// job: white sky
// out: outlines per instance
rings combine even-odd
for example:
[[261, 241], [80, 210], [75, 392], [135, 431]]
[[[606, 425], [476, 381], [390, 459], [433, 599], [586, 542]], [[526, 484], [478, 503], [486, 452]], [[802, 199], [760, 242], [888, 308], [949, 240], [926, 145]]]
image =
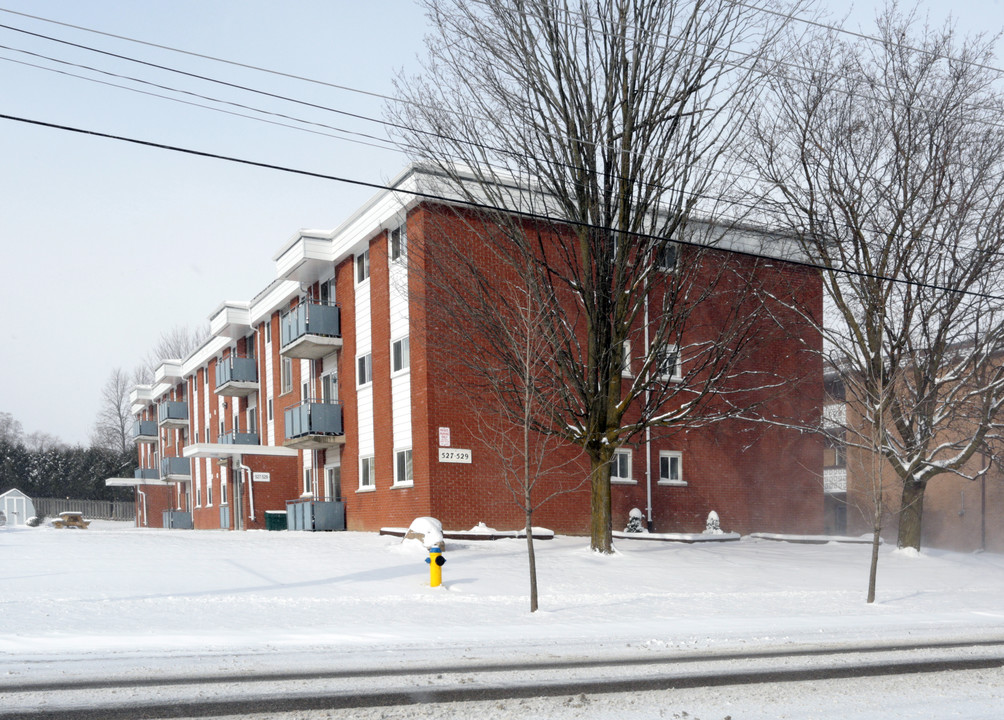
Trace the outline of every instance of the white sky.
[[[176, 325], [199, 326], [223, 300], [247, 300], [274, 278], [273, 252], [300, 228], [334, 228], [373, 193], [368, 189], [0, 120], [0, 407], [20, 421], [26, 432], [47, 431], [70, 443], [88, 443], [101, 387], [114, 367], [132, 370], [163, 332]], [[55, 63], [8, 49], [24, 50], [377, 136], [385, 135], [380, 125], [217, 86], [0, 28], [0, 113], [370, 182], [386, 182], [407, 162], [396, 152], [216, 112], [17, 64], [13, 60], [57, 67]], [[280, 5], [266, 0], [145, 0], [142, 4], [107, 0], [0, 0], [0, 8], [376, 93], [391, 94], [391, 77], [400, 69], [415, 71], [426, 26], [422, 11], [411, 0], [291, 0]], [[0, 23], [348, 112], [380, 118], [381, 100], [161, 51], [0, 11]], [[938, 24], [952, 11], [963, 31], [999, 32], [1004, 26], [1003, 0], [929, 0], [921, 4]], [[869, 31], [876, 3], [859, 2], [848, 27]], [[839, 17], [851, 3], [833, 0], [823, 5]], [[65, 71], [96, 77], [92, 71], [59, 65]], [[104, 81], [135, 85], [106, 75]]]

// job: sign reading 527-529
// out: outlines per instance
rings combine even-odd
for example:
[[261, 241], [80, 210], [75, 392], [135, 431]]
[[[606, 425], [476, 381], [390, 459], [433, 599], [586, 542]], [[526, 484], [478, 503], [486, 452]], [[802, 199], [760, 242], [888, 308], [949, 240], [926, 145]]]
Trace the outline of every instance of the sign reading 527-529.
[[448, 448], [441, 447], [439, 450], [439, 461], [449, 463], [472, 463], [472, 452], [470, 449]]

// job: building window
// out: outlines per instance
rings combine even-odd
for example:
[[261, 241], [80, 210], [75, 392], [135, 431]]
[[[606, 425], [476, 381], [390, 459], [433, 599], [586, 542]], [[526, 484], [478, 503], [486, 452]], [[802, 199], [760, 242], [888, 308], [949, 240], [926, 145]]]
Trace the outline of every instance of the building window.
[[207, 462], [206, 485], [206, 504], [208, 508], [213, 505], [213, 479], [208, 460]]
[[271, 423], [274, 419], [273, 410], [273, 401], [270, 397], [267, 402], [267, 421]]
[[406, 336], [392, 343], [392, 372], [398, 372], [407, 369], [410, 364], [410, 358], [409, 337]]
[[370, 277], [370, 261], [369, 250], [367, 250], [356, 256], [356, 279], [357, 283], [362, 283]]
[[613, 458], [611, 462], [611, 483], [629, 483], [633, 482], [631, 474], [631, 458], [632, 454], [630, 450], [616, 450]]
[[313, 478], [312, 468], [307, 467], [303, 471], [303, 494], [312, 496], [314, 495]]
[[674, 451], [661, 451], [659, 455], [659, 484], [686, 485], [682, 477], [682, 453]]
[[623, 341], [622, 348], [622, 366], [621, 375], [624, 377], [629, 377], [632, 375], [631, 364], [631, 360], [632, 356], [631, 351], [631, 341], [627, 339]]
[[406, 450], [400, 450], [395, 453], [395, 470], [394, 485], [399, 486], [407, 485], [409, 486], [413, 484], [413, 475], [412, 452], [411, 448]]
[[360, 458], [359, 490], [370, 490], [375, 489], [375, 465], [373, 456], [369, 456]]
[[357, 357], [357, 385], [361, 386], [372, 382], [372, 353]]
[[292, 359], [287, 357], [281, 357], [281, 394], [289, 393], [292, 389], [293, 383], [292, 377], [293, 373]]
[[195, 504], [196, 508], [202, 508], [202, 482], [200, 477], [197, 477], [196, 480], [195, 500]]
[[342, 500], [341, 493], [341, 488], [340, 465], [325, 467], [325, 499], [331, 501], [338, 501]]
[[663, 380], [678, 381], [682, 380], [682, 364], [679, 351], [678, 346], [674, 345], [667, 345], [658, 355], [656, 359], [656, 373], [659, 378]]
[[264, 327], [265, 343], [270, 345], [271, 341], [271, 326], [270, 319], [264, 323]]
[[392, 261], [397, 261], [402, 262], [406, 259], [407, 248], [406, 225], [403, 224], [390, 232], [390, 256]]
[[225, 467], [220, 467], [220, 505], [228, 505], [227, 471]]
[[665, 241], [655, 249], [655, 264], [660, 270], [667, 271], [671, 271], [675, 269], [677, 262], [678, 249], [676, 243]]

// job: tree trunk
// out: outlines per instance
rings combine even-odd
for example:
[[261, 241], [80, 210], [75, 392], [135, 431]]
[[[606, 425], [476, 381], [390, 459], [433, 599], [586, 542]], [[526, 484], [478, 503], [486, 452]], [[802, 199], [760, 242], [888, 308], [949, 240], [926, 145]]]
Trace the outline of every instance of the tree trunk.
[[611, 509], [610, 462], [613, 453], [602, 453], [598, 456], [591, 456], [591, 550], [606, 554], [612, 553], [612, 518]]
[[529, 569], [530, 591], [530, 613], [536, 612], [538, 608], [538, 593], [534, 545], [532, 533], [532, 523], [531, 519], [532, 511], [528, 509], [525, 516], [525, 525], [528, 557]]
[[922, 520], [924, 494], [926, 487], [926, 483], [920, 483], [909, 480], [904, 481], [901, 506], [899, 514], [899, 525], [897, 547], [902, 548], [912, 548], [919, 551], [921, 544]]

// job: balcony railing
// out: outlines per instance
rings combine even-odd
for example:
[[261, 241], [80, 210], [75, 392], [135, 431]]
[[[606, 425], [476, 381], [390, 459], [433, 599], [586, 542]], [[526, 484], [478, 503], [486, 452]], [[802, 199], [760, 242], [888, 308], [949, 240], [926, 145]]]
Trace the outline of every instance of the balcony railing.
[[156, 480], [160, 478], [160, 474], [157, 468], [138, 468], [134, 470], [134, 479], [152, 480]]
[[253, 433], [231, 431], [219, 436], [218, 442], [221, 444], [248, 445], [259, 445], [259, 434]]
[[131, 434], [134, 442], [157, 442], [158, 432], [157, 422], [152, 420], [139, 420], [134, 422]]
[[158, 411], [158, 424], [161, 426], [182, 427], [188, 424], [189, 417], [188, 410], [188, 404], [184, 401], [164, 401], [159, 404]]
[[166, 457], [161, 459], [161, 477], [166, 480], [179, 479], [189, 479], [191, 476], [191, 461], [189, 458], [177, 457]]
[[217, 394], [229, 396], [247, 396], [258, 390], [258, 371], [256, 359], [232, 355], [220, 361], [216, 366], [216, 390]]
[[289, 357], [316, 359], [328, 354], [341, 347], [340, 308], [337, 304], [322, 304], [311, 300], [298, 305], [282, 316], [280, 324], [280, 353]]
[[342, 407], [339, 402], [308, 399], [286, 410], [284, 414], [286, 446], [309, 449], [320, 449], [344, 442]]

